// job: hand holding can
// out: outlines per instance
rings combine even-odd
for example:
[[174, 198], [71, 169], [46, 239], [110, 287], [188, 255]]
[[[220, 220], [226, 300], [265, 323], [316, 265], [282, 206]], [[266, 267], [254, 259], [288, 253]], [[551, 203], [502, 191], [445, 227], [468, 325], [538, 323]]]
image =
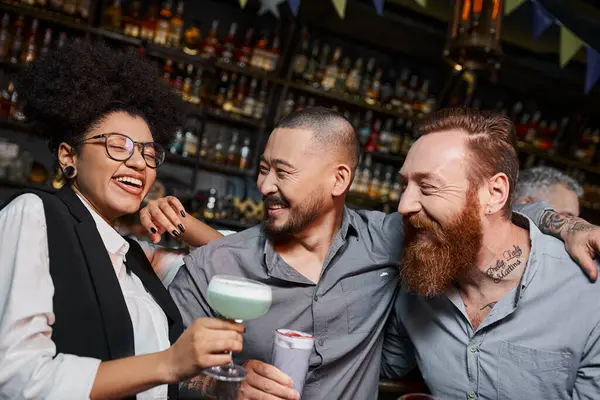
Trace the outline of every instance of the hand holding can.
[[310, 357], [314, 344], [314, 337], [310, 334], [298, 331], [286, 329], [277, 329], [275, 332], [272, 365], [288, 375], [293, 381], [293, 387], [301, 396], [304, 383], [309, 367]]

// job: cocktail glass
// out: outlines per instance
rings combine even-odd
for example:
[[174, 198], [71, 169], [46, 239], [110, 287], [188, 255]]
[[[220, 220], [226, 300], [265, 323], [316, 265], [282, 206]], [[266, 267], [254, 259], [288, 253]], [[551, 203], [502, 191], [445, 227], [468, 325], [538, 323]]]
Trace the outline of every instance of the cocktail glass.
[[[248, 279], [239, 277], [223, 275], [216, 275], [211, 279], [208, 289], [208, 302], [211, 308], [225, 318], [241, 323], [246, 320], [256, 319], [265, 314], [270, 309], [272, 298], [272, 294], [270, 286]], [[246, 370], [242, 367], [231, 362], [224, 366], [217, 366], [208, 368], [203, 371], [204, 374], [220, 381], [235, 382], [242, 382], [246, 377]]]

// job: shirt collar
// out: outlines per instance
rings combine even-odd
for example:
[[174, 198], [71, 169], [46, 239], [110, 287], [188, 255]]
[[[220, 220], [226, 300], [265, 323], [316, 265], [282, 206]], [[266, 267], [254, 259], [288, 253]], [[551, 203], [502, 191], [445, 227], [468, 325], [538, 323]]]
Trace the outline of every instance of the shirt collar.
[[120, 277], [124, 267], [125, 256], [129, 249], [129, 243], [112, 227], [108, 223], [78, 194], [76, 194], [91, 214], [104, 245], [109, 255], [112, 264], [118, 277]]
[[[348, 235], [352, 234], [358, 236], [358, 231], [353, 216], [349, 213], [348, 209], [345, 205], [344, 208], [342, 222], [341, 226], [332, 243], [340, 239], [344, 241], [347, 239]], [[265, 233], [263, 227], [263, 235], [264, 245], [263, 250], [264, 258], [267, 269], [270, 273], [276, 263], [277, 257], [278, 256], [272, 244]]]
[[533, 221], [526, 216], [517, 212], [513, 212], [512, 216], [512, 220], [514, 224], [529, 231], [530, 245], [530, 251], [526, 267], [518, 287], [516, 288], [515, 307], [524, 295], [527, 288], [531, 283], [538, 270], [539, 266], [538, 258], [544, 251], [543, 247], [543, 242], [541, 239], [543, 234], [533, 222]]

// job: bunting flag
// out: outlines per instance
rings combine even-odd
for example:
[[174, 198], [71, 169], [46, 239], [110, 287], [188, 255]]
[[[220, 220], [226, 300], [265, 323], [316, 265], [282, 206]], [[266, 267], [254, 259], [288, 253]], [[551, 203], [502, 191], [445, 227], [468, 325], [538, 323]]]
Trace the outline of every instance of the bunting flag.
[[347, 0], [332, 0], [332, 2], [337, 12], [341, 19], [343, 19], [345, 15], [346, 3]]
[[598, 81], [600, 77], [600, 53], [591, 47], [587, 47], [587, 66], [585, 84], [585, 94], [589, 93], [594, 86]]
[[262, 15], [268, 12], [272, 13], [275, 17], [279, 18], [280, 16], [278, 8], [279, 4], [283, 3], [286, 0], [261, 0], [261, 4], [260, 8], [258, 12], [259, 15]]
[[373, 0], [373, 3], [375, 8], [378, 15], [382, 16], [383, 14], [384, 0]]
[[246, 5], [248, 0], [239, 0], [240, 7], [243, 9], [244, 9]]
[[538, 39], [554, 22], [554, 18], [540, 5], [538, 1], [532, 1], [533, 6], [534, 8], [532, 16], [533, 20], [533, 38]]
[[294, 16], [297, 16], [300, 4], [300, 0], [288, 0], [288, 5]]
[[509, 14], [523, 4], [526, 0], [505, 0], [504, 15], [508, 15]]
[[583, 44], [582, 40], [573, 34], [573, 32], [568, 29], [563, 25], [561, 25], [560, 30], [560, 66], [565, 67], [576, 53], [579, 51]]
[[425, 8], [427, 7], [427, 0], [415, 0], [416, 3], [422, 7]]

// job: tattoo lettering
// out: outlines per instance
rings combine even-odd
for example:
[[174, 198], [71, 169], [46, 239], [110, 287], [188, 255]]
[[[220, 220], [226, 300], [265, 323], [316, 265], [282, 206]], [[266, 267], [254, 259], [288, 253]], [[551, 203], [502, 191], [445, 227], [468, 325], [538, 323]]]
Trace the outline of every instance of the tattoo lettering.
[[492, 302], [485, 305], [485, 306], [480, 309], [480, 311], [482, 311], [487, 308], [489, 307], [491, 311], [491, 308], [492, 310], [494, 306], [495, 306], [497, 302]]
[[540, 223], [539, 228], [543, 233], [550, 235], [563, 240], [565, 235], [570, 235], [579, 232], [589, 232], [595, 230], [597, 227], [580, 218], [566, 215], [550, 211], [546, 211], [543, 215]]
[[486, 271], [486, 275], [493, 279], [494, 283], [499, 283], [503, 279], [507, 277], [510, 273], [519, 267], [522, 263], [519, 258], [522, 254], [522, 250], [518, 245], [513, 245], [513, 249], [503, 252], [504, 260], [497, 260], [494, 266], [489, 267]]
[[195, 396], [199, 396], [203, 398], [211, 398], [216, 399], [216, 397], [210, 395], [215, 392], [215, 390], [217, 381], [214, 379], [204, 375], [200, 375], [183, 382], [182, 386], [180, 390], [186, 392]]

